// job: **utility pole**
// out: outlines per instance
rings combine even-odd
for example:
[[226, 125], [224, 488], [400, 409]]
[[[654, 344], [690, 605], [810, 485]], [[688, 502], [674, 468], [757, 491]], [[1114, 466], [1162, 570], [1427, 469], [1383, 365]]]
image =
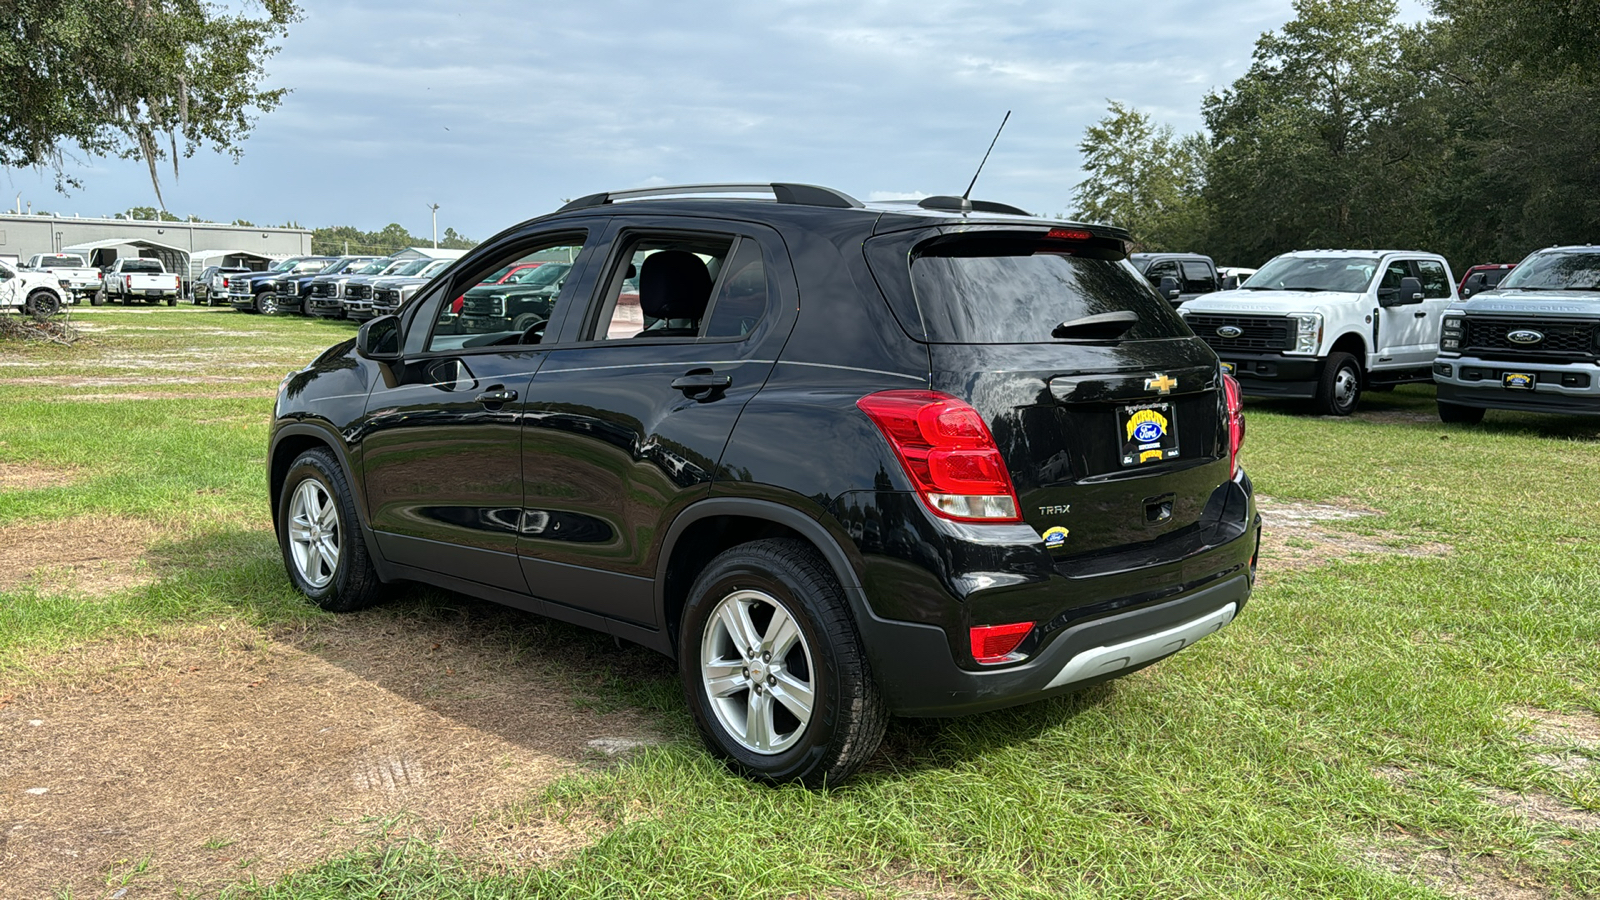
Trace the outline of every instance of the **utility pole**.
[[432, 213], [433, 248], [438, 249], [437, 211], [441, 206], [436, 203], [426, 204]]

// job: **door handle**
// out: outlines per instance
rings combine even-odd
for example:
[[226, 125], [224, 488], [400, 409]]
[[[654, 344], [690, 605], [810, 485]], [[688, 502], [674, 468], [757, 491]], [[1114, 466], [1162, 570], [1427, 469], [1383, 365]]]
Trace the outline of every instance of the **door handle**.
[[1422, 319], [1427, 317], [1428, 313], [1424, 311], [1419, 311], [1414, 313], [1414, 317], [1418, 319]]
[[518, 393], [514, 390], [498, 388], [484, 392], [476, 397], [477, 402], [487, 405], [495, 405], [513, 401], [517, 399]]
[[701, 401], [706, 401], [712, 399], [731, 385], [731, 377], [725, 374], [720, 375], [708, 368], [700, 368], [691, 370], [671, 382], [671, 387], [681, 391], [689, 398]]

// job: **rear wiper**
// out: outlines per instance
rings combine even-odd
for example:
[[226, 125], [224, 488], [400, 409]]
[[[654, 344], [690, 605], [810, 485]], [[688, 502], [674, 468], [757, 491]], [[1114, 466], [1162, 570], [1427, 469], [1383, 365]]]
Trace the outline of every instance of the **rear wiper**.
[[1117, 311], [1092, 315], [1060, 323], [1052, 331], [1052, 338], [1066, 340], [1117, 340], [1138, 322], [1138, 315], [1130, 310]]

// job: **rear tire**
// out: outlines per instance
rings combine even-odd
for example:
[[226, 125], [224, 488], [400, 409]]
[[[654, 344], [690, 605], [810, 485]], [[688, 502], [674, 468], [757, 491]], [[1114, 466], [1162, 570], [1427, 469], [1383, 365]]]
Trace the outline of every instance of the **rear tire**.
[[1482, 422], [1486, 411], [1484, 408], [1467, 406], [1438, 400], [1437, 404], [1439, 416], [1442, 422], [1450, 424], [1477, 424]]
[[843, 592], [832, 572], [808, 545], [795, 539], [762, 539], [731, 548], [716, 557], [692, 585], [681, 620], [677, 654], [687, 703], [706, 746], [733, 770], [756, 781], [773, 782], [799, 781], [812, 788], [840, 784], [876, 753], [885, 732], [888, 711], [875, 682]]
[[364, 541], [350, 487], [341, 467], [328, 450], [314, 449], [302, 453], [291, 466], [276, 504], [278, 511], [278, 537], [287, 572], [295, 586], [315, 604], [330, 612], [350, 612], [370, 606], [382, 599], [385, 587], [374, 567]]
[[177, 302], [177, 298], [175, 294], [174, 296], [166, 298], [166, 305], [170, 307], [176, 306]]
[[61, 310], [61, 301], [59, 297], [47, 290], [37, 290], [27, 298], [24, 304], [24, 311], [38, 319], [45, 319], [56, 315]]
[[107, 295], [103, 287], [91, 295], [90, 302], [92, 306], [102, 306], [106, 303]]
[[1362, 373], [1355, 357], [1348, 353], [1336, 352], [1329, 355], [1324, 365], [1314, 401], [1319, 412], [1324, 415], [1335, 416], [1347, 416], [1353, 413], [1359, 404], [1361, 389]]

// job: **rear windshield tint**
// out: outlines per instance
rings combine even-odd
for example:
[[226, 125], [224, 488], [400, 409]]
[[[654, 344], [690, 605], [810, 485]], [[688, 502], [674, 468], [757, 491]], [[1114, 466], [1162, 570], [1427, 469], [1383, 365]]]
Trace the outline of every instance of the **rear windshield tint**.
[[164, 269], [161, 263], [154, 261], [126, 261], [122, 267], [122, 271], [128, 273], [164, 273]]
[[921, 323], [901, 322], [914, 336], [920, 330], [931, 343], [982, 344], [1055, 343], [1052, 333], [1058, 325], [1101, 314], [1132, 310], [1138, 318], [1121, 340], [1143, 340], [1190, 336], [1190, 331], [1174, 310], [1120, 254], [1093, 247], [1074, 248], [1069, 242], [1045, 242], [1035, 239], [973, 237], [969, 239], [934, 241], [911, 253], [909, 274]]

